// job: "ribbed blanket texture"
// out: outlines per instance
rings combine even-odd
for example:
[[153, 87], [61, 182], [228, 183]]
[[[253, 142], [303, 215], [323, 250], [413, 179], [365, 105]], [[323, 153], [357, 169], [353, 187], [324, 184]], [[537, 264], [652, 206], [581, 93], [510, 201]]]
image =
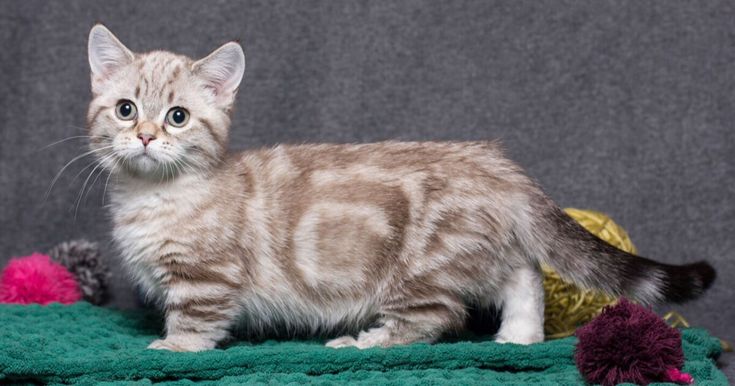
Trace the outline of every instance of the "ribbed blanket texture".
[[[184, 385], [194, 383], [225, 385], [230, 384], [266, 383], [379, 384], [422, 385], [499, 384], [580, 385], [585, 384], [574, 364], [573, 355], [576, 339], [568, 338], [527, 346], [497, 344], [489, 340], [464, 341], [359, 350], [354, 348], [336, 349], [326, 348], [320, 341], [270, 341], [259, 343], [236, 342], [224, 349], [198, 353], [177, 353], [145, 349], [147, 345], [157, 337], [162, 327], [161, 319], [148, 311], [120, 311], [78, 303], [70, 306], [55, 304], [47, 306], [0, 305], [0, 383], [117, 384], [153, 384]], [[715, 366], [714, 360], [720, 353], [719, 341], [700, 329], [684, 329], [683, 346], [686, 358], [684, 371], [692, 374], [698, 385], [728, 385], [727, 379]]]

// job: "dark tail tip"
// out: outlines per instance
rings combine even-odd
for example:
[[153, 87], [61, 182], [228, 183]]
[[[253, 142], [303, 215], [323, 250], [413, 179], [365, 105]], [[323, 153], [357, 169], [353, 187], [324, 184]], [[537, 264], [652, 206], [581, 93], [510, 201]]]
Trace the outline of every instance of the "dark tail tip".
[[706, 290], [710, 288], [716, 278], [716, 272], [714, 268], [708, 263], [704, 261], [700, 261], [691, 265], [693, 270], [697, 272], [701, 278], [702, 286], [702, 290]]
[[698, 297], [710, 287], [716, 278], [716, 271], [709, 263], [702, 261], [694, 263], [680, 266], [670, 266], [666, 269], [668, 276], [664, 288], [664, 294], [667, 301], [676, 302], [682, 302], [694, 299]]

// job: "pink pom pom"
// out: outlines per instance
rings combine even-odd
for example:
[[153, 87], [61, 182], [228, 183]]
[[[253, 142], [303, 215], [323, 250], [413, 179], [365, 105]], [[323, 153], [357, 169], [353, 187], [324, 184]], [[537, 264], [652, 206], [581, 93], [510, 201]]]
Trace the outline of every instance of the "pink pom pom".
[[667, 380], [671, 382], [682, 384], [692, 384], [694, 381], [693, 377], [690, 374], [682, 372], [675, 368], [669, 368], [666, 372]]
[[12, 303], [21, 304], [38, 303], [43, 305], [53, 302], [68, 304], [81, 300], [81, 292], [73, 275], [63, 266], [55, 262], [51, 261], [50, 257], [39, 253], [35, 253], [29, 256], [12, 259], [2, 273], [0, 280], [0, 303]]

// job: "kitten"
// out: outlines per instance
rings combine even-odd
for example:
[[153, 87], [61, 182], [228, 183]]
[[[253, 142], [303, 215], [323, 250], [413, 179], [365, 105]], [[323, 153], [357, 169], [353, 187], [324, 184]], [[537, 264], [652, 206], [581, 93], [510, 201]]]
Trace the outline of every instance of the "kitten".
[[543, 291], [540, 264], [545, 262], [574, 283], [647, 303], [693, 299], [709, 287], [716, 273], [704, 262], [680, 266], [667, 265], [619, 251], [586, 231], [562, 211], [492, 142], [389, 142], [355, 145], [330, 144], [286, 146], [231, 154], [226, 151], [231, 109], [245, 69], [244, 53], [238, 43], [227, 43], [199, 61], [164, 51], [134, 55], [107, 29], [99, 24], [91, 30], [88, 45], [93, 98], [87, 115], [92, 147], [107, 170], [114, 174], [111, 197], [114, 237], [135, 280], [160, 304], [166, 315], [165, 338], [151, 343], [149, 348], [182, 351], [212, 350], [237, 325], [261, 334], [280, 328], [309, 333], [344, 331], [354, 333], [330, 340], [326, 346], [362, 348], [433, 341], [444, 333], [463, 329], [468, 307], [502, 307], [502, 322], [496, 341], [528, 344], [543, 341]]

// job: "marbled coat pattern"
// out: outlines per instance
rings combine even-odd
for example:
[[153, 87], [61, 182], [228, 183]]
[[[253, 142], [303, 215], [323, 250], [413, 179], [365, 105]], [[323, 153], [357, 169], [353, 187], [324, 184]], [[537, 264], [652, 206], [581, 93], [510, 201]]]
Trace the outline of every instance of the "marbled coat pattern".
[[[657, 263], [615, 249], [590, 234], [565, 215], [518, 166], [504, 157], [498, 144], [491, 142], [389, 142], [354, 145], [323, 144], [276, 147], [233, 154], [226, 150], [231, 108], [244, 71], [244, 57], [238, 43], [228, 43], [200, 61], [160, 51], [144, 54], [131, 53], [104, 27], [97, 25], [89, 35], [93, 98], [88, 115], [92, 149], [113, 178], [110, 190], [115, 239], [134, 278], [166, 312], [166, 336], [149, 347], [190, 352], [214, 348], [237, 324], [258, 335], [277, 330], [348, 334], [326, 343], [331, 347], [356, 346], [360, 348], [436, 340], [441, 334], [463, 328], [468, 307], [501, 306], [504, 317], [497, 341], [529, 344], [543, 340], [543, 292], [539, 264], [545, 261], [575, 283], [648, 302], [688, 299], [701, 293], [713, 279], [711, 267], [701, 262], [682, 268]], [[186, 112], [187, 122], [179, 127], [170, 114], [178, 108]], [[125, 115], [133, 105], [136, 114]]]

